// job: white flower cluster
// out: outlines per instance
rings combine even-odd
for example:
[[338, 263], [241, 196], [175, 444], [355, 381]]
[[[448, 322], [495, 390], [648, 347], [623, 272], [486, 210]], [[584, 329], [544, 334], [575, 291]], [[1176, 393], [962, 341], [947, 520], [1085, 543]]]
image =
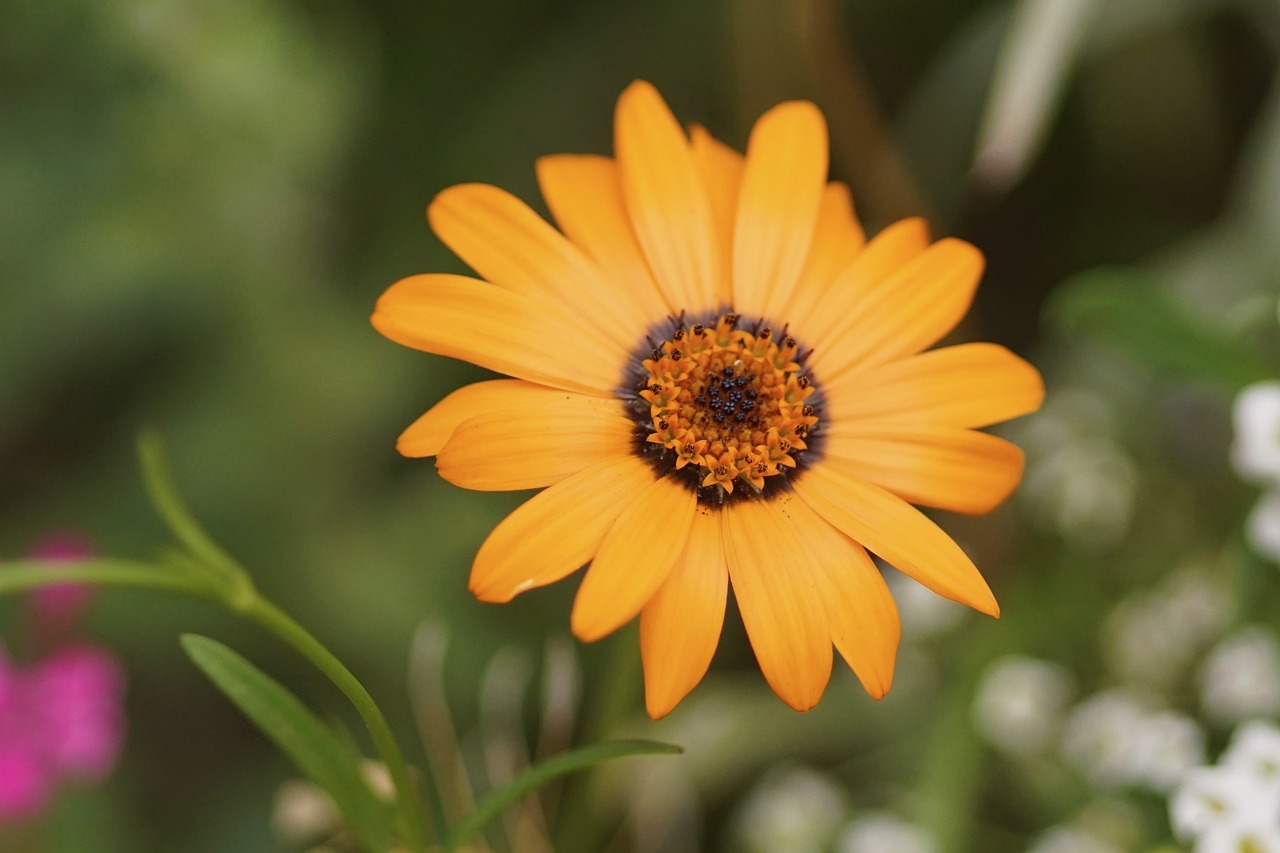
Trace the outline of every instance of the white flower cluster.
[[1071, 675], [1057, 663], [1018, 656], [1008, 656], [993, 661], [980, 681], [972, 712], [976, 728], [994, 748], [1013, 757], [1026, 759], [1044, 753], [1056, 745], [1062, 758], [1102, 791], [1136, 787], [1165, 792], [1175, 785], [1186, 771], [1203, 761], [1204, 734], [1199, 724], [1189, 716], [1162, 707], [1156, 698], [1129, 690], [1117, 689], [1094, 694], [1067, 710], [1073, 691]]
[[758, 853], [820, 853], [833, 850], [837, 853], [937, 853], [938, 843], [926, 830], [891, 813], [882, 811], [865, 812], [847, 820], [847, 792], [836, 779], [811, 768], [779, 766], [765, 774], [742, 802], [735, 817], [736, 849]]
[[1108, 402], [1095, 392], [1077, 388], [1059, 390], [1047, 400], [1041, 411], [1013, 429], [1029, 461], [1019, 495], [1033, 510], [1029, 517], [1033, 523], [1046, 524], [1050, 530], [1079, 545], [1101, 551], [1118, 543], [1130, 526], [1138, 483], [1138, 469], [1112, 434], [1112, 413]]
[[1002, 752], [1016, 756], [1029, 756], [1043, 751], [1058, 735], [1064, 711], [1074, 692], [1073, 678], [1065, 668], [1053, 662], [1018, 655], [1008, 655], [991, 662], [980, 679], [972, 710], [975, 726], [991, 745]]
[[1256, 717], [1272, 717], [1280, 715], [1280, 646], [1273, 631], [1262, 626], [1246, 626], [1223, 638], [1208, 654], [1201, 668], [1201, 705], [1205, 716], [1216, 723], [1232, 724]]
[[1230, 851], [1252, 851], [1256, 853], [1280, 853], [1280, 729], [1269, 723], [1254, 720], [1239, 727], [1216, 765], [1196, 768], [1189, 772], [1170, 798], [1169, 815], [1175, 835], [1181, 840], [1192, 844], [1192, 853], [1226, 853]]
[[1107, 790], [1128, 787], [1141, 787], [1163, 792], [1177, 784], [1189, 770], [1204, 760], [1204, 734], [1199, 724], [1189, 716], [1167, 709], [1161, 709], [1141, 695], [1118, 689], [1095, 694], [1074, 708], [1064, 727], [1062, 742], [1062, 755], [1098, 789]]
[[1246, 533], [1253, 548], [1267, 558], [1280, 562], [1280, 382], [1261, 382], [1247, 387], [1237, 395], [1233, 407], [1234, 439], [1231, 451], [1232, 465], [1243, 479], [1261, 484], [1268, 489], [1252, 510], [1246, 523]]
[[1123, 680], [1162, 692], [1183, 680], [1191, 662], [1219, 637], [1232, 616], [1232, 602], [1227, 590], [1198, 567], [1188, 567], [1177, 572], [1153, 589], [1132, 594], [1123, 600], [1108, 617], [1103, 627], [1102, 651], [1110, 669]]

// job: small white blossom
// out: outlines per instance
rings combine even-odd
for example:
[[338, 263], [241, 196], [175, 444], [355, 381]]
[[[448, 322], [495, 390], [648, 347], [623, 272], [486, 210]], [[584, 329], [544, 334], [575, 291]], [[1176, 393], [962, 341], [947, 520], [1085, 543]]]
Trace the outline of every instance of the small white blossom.
[[840, 853], [932, 853], [938, 852], [937, 842], [925, 829], [891, 814], [882, 812], [870, 812], [860, 816], [849, 823], [841, 833], [836, 849]]
[[846, 808], [845, 791], [830, 777], [812, 769], [783, 766], [765, 774], [740, 805], [736, 821], [736, 830], [743, 850], [764, 852], [785, 851], [789, 853], [815, 853], [827, 849], [837, 828], [843, 820]]
[[278, 838], [292, 845], [314, 841], [337, 830], [340, 819], [336, 806], [328, 794], [314, 784], [298, 779], [283, 782], [276, 790], [270, 821], [272, 828]]
[[1041, 751], [1056, 735], [1061, 725], [1066, 705], [1074, 691], [1072, 679], [1066, 669], [1052, 662], [1014, 655], [1009, 655], [993, 661], [987, 668], [980, 681], [973, 708], [973, 719], [978, 729], [992, 745], [1009, 754], [1026, 756]]
[[1120, 603], [1107, 619], [1103, 631], [1103, 647], [1109, 666], [1124, 680], [1161, 688], [1176, 682], [1193, 657], [1219, 636], [1231, 616], [1231, 600], [1227, 590], [1196, 569], [1177, 573], [1156, 589], [1131, 596]]
[[1233, 734], [1229, 745], [1220, 758], [1220, 764], [1233, 768], [1238, 768], [1263, 780], [1273, 782], [1280, 793], [1280, 729], [1269, 723], [1261, 721], [1251, 721], [1240, 726]]
[[1098, 835], [1087, 827], [1072, 824], [1053, 827], [1037, 837], [1026, 853], [1125, 853], [1120, 848]]
[[1272, 489], [1264, 494], [1255, 504], [1246, 519], [1245, 528], [1246, 537], [1251, 547], [1260, 555], [1270, 560], [1280, 563], [1280, 490]]
[[1063, 730], [1062, 754], [1097, 787], [1104, 790], [1130, 786], [1140, 786], [1159, 791], [1167, 790], [1179, 781], [1185, 773], [1203, 760], [1204, 736], [1198, 724], [1187, 716], [1171, 711], [1150, 711], [1145, 702], [1132, 694], [1116, 690], [1096, 694], [1078, 705], [1071, 713]]
[[1280, 713], [1280, 648], [1273, 633], [1261, 627], [1246, 627], [1223, 639], [1211, 651], [1201, 668], [1201, 705], [1207, 717], [1218, 722], [1233, 723], [1255, 717], [1273, 717]]
[[1177, 838], [1188, 841], [1210, 834], [1228, 835], [1242, 828], [1254, 827], [1280, 829], [1280, 800], [1276, 786], [1238, 769], [1224, 766], [1199, 767], [1189, 772], [1170, 798], [1170, 820]]
[[1260, 382], [1249, 386], [1238, 394], [1233, 405], [1233, 419], [1235, 436], [1231, 451], [1232, 464], [1242, 478], [1253, 481], [1280, 481], [1280, 382]]
[[1133, 733], [1133, 781], [1157, 791], [1168, 791], [1182, 780], [1185, 774], [1204, 760], [1204, 734], [1199, 724], [1185, 715], [1170, 711], [1164, 711], [1147, 716], [1138, 730]]
[[1188, 773], [1169, 800], [1170, 821], [1176, 836], [1183, 841], [1194, 841], [1193, 853], [1280, 853], [1280, 730], [1268, 723], [1256, 721], [1238, 727], [1217, 766], [1199, 767]]
[[1106, 548], [1115, 544], [1129, 528], [1138, 476], [1134, 464], [1115, 441], [1105, 437], [1089, 437], [1049, 450], [1028, 469], [1022, 490], [1025, 500], [1030, 501], [1037, 510], [1035, 518], [1049, 519], [1055, 531], [1065, 538], [1096, 548]]
[[1280, 828], [1270, 823], [1249, 824], [1245, 823], [1228, 823], [1214, 827], [1198, 838], [1191, 853], [1280, 853]]
[[1120, 787], [1132, 781], [1134, 774], [1131, 744], [1132, 735], [1147, 714], [1144, 708], [1132, 695], [1116, 690], [1095, 694], [1077, 705], [1070, 713], [1064, 727], [1061, 745], [1063, 756], [1097, 787], [1104, 789]]

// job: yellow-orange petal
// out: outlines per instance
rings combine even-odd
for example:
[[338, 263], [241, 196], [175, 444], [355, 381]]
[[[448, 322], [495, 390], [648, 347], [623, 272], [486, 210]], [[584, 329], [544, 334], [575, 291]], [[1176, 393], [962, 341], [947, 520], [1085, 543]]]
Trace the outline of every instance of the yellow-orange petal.
[[885, 490], [859, 478], [853, 465], [830, 457], [809, 468], [792, 482], [795, 492], [821, 516], [845, 534], [938, 594], [993, 616], [999, 615], [998, 605], [986, 582], [968, 557], [946, 533], [914, 507]]
[[881, 487], [911, 503], [964, 513], [979, 514], [988, 512], [1005, 500], [1017, 485], [1022, 474], [1024, 459], [1022, 451], [1014, 445], [995, 436], [953, 426], [933, 424], [908, 424], [884, 425], [879, 421], [836, 424], [825, 435], [824, 456], [848, 462], [858, 477]]
[[595, 465], [540, 492], [511, 513], [490, 534], [477, 553], [468, 586], [482, 601], [506, 602], [522, 591], [558, 581], [590, 561], [621, 511], [637, 492], [653, 481], [653, 468], [636, 457], [627, 457]]
[[517, 379], [496, 379], [471, 384], [453, 391], [415, 421], [398, 437], [396, 448], [403, 456], [415, 458], [436, 455], [452, 435], [459, 424], [473, 417], [503, 409], [525, 409], [565, 400], [615, 411], [618, 404], [616, 398], [581, 395]]
[[892, 684], [901, 627], [896, 605], [879, 569], [862, 547], [821, 518], [801, 499], [787, 492], [776, 499], [780, 512], [801, 530], [827, 610], [835, 646], [855, 673], [869, 695], [878, 700], [888, 692]]
[[536, 163], [537, 177], [542, 194], [554, 218], [567, 237], [594, 259], [609, 280], [610, 294], [650, 324], [680, 310], [666, 302], [654, 279], [636, 237], [626, 210], [616, 163], [610, 158], [597, 155], [560, 155], [541, 156]]
[[615, 146], [625, 202], [639, 241], [660, 288], [665, 292], [668, 302], [692, 313], [717, 307], [718, 260], [710, 204], [693, 159], [688, 140], [655, 87], [644, 81], [635, 81], [620, 95], [615, 116]]
[[575, 397], [546, 402], [534, 407], [505, 408], [486, 412], [460, 423], [437, 456], [437, 467], [442, 478], [456, 485], [474, 490], [501, 491], [540, 488], [553, 484], [593, 465], [633, 454], [635, 426], [617, 401], [609, 408]]
[[814, 307], [822, 302], [832, 284], [836, 281], [840, 273], [850, 265], [865, 245], [865, 235], [854, 214], [851, 194], [846, 184], [832, 181], [825, 187], [820, 202], [812, 243], [789, 305], [785, 307], [785, 315], [790, 319], [807, 317]]
[[969, 243], [949, 238], [935, 243], [897, 272], [866, 292], [850, 309], [844, 320], [835, 329], [830, 340], [814, 343], [815, 353], [813, 367], [827, 383], [836, 382], [848, 371], [893, 361], [921, 351], [935, 343], [954, 328], [969, 309], [984, 266], [982, 253]]
[[395, 342], [421, 350], [466, 361], [508, 375], [559, 388], [600, 396], [610, 394], [623, 380], [623, 356], [583, 358], [579, 328], [567, 325], [544, 301], [463, 276], [440, 274], [410, 276], [395, 283], [379, 298], [371, 322], [378, 331]]
[[810, 250], [827, 172], [828, 160], [826, 120], [811, 102], [786, 102], [769, 110], [756, 123], [750, 136], [735, 222], [733, 276], [733, 305], [738, 312], [770, 318], [783, 316]]
[[804, 711], [816, 705], [829, 679], [832, 662], [832, 637], [823, 595], [803, 540], [810, 531], [796, 529], [771, 501], [744, 500], [727, 507], [719, 513], [723, 520], [730, 578], [748, 636], [764, 677], [778, 696], [795, 710]]
[[571, 629], [575, 636], [586, 642], [597, 640], [610, 633], [637, 615], [666, 579], [685, 546], [696, 508], [696, 493], [668, 476], [654, 481], [633, 495], [607, 533], [583, 579], [571, 611]]
[[573, 317], [591, 318], [588, 322], [580, 322], [585, 338], [609, 341], [608, 353], [627, 353], [652, 319], [639, 316], [619, 290], [582, 251], [514, 195], [492, 185], [475, 183], [452, 186], [440, 192], [428, 207], [428, 220], [439, 238], [483, 278], [502, 287], [548, 302]]
[[797, 292], [787, 314], [797, 335], [803, 335], [803, 344], [815, 350], [809, 365], [815, 367], [828, 347], [840, 344], [835, 331], [846, 323], [850, 313], [866, 294], [895, 274], [927, 248], [929, 236], [927, 224], [921, 218], [911, 218], [897, 222], [880, 232], [855, 255], [849, 265], [840, 269], [834, 280], [822, 288], [806, 288]]
[[710, 665], [720, 637], [727, 599], [728, 572], [720, 521], [708, 507], [697, 507], [685, 547], [667, 578], [641, 611], [640, 638], [644, 675], [646, 709], [652, 718], [659, 719], [671, 711], [701, 680]]
[[719, 304], [730, 306], [733, 299], [731, 273], [733, 267], [734, 231], [740, 189], [745, 161], [742, 155], [715, 138], [702, 126], [694, 125], [691, 130], [691, 145], [696, 166], [707, 189], [716, 237], [720, 271], [717, 292]]
[[1044, 397], [1043, 379], [1034, 367], [1002, 346], [980, 342], [941, 348], [854, 373], [838, 381], [825, 383], [825, 423], [837, 430], [841, 424], [864, 423], [871, 420], [899, 422], [932, 423], [971, 428], [986, 426], [1036, 411]]

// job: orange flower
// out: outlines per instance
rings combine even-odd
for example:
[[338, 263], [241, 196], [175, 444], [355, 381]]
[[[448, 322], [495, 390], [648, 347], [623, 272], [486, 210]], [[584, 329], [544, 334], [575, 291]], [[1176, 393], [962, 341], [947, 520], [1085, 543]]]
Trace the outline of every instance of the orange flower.
[[875, 699], [890, 688], [900, 631], [899, 614], [869, 550], [939, 594], [997, 616], [994, 596], [968, 556], [912, 503], [967, 513], [986, 513], [1014, 490], [1024, 465], [1019, 448], [976, 429], [1035, 410], [1044, 396], [1040, 375], [1023, 360], [993, 343], [969, 343], [921, 353], [953, 329], [968, 309], [984, 265], [979, 250], [956, 239], [931, 242], [921, 219], [902, 220], [866, 242], [845, 185], [827, 182], [827, 132], [822, 113], [806, 101], [780, 104], [756, 122], [745, 159], [696, 126], [687, 136], [652, 85], [636, 81], [619, 98], [615, 119], [616, 156], [552, 155], [536, 163], [541, 190], [560, 231], [498, 187], [471, 183], [446, 189], [427, 209], [434, 232], [484, 279], [428, 273], [398, 281], [380, 298], [371, 322], [398, 344], [466, 360], [514, 378], [475, 383], [451, 394], [405, 430], [397, 445], [405, 456], [436, 456], [441, 477], [477, 491], [545, 488], [500, 523], [477, 553], [469, 586], [481, 600], [498, 602], [565, 577], [589, 562], [571, 613], [572, 631], [584, 642], [601, 638], [639, 615], [648, 712], [664, 716], [703, 678], [719, 640], [730, 582], [763, 675], [788, 706], [804, 711], [817, 703], [830, 676], [834, 645]]

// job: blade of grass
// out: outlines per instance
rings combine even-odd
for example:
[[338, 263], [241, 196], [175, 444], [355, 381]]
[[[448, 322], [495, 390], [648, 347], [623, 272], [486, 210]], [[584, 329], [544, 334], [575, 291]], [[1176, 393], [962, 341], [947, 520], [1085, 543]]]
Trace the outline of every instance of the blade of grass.
[[446, 849], [453, 851], [480, 832], [509, 806], [524, 796], [551, 781], [565, 775], [588, 769], [604, 761], [633, 756], [683, 753], [683, 749], [675, 745], [643, 740], [618, 740], [595, 744], [555, 756], [531, 767], [506, 786], [489, 794], [479, 802], [475, 810], [455, 826]]

